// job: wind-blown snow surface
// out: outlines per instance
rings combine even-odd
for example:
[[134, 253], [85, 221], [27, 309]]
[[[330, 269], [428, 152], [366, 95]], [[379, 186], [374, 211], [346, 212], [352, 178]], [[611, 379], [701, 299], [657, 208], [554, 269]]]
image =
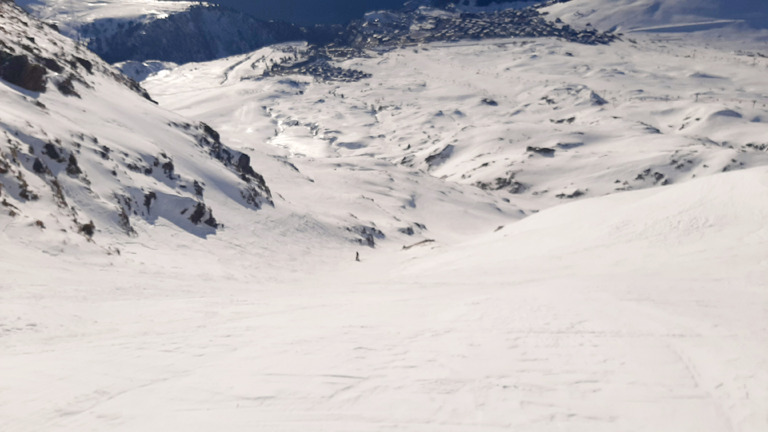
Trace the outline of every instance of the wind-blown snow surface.
[[[615, 195], [556, 207], [456, 248], [394, 250], [353, 263], [335, 264], [305, 280], [293, 280], [264, 261], [238, 266], [163, 258], [162, 253], [149, 250], [130, 260], [102, 257], [86, 268], [67, 256], [56, 259], [27, 251], [1, 259], [0, 306], [3, 383], [0, 387], [0, 424], [4, 430], [229, 431], [381, 430], [430, 431], [503, 430], [538, 431], [759, 431], [768, 427], [768, 304], [766, 300], [768, 273], [767, 204], [768, 170], [759, 168], [705, 178], [681, 185]], [[50, 270], [32, 273], [22, 265], [27, 261]], [[226, 252], [224, 245], [208, 244], [210, 250]]]
[[[127, 153], [153, 155], [165, 145], [185, 179], [205, 178], [205, 199], [225, 226], [198, 236], [166, 218], [131, 217], [137, 238], [106, 228], [91, 239], [57, 230], [68, 226], [47, 189], [48, 173], [24, 173], [43, 198], [37, 203], [11, 200], [25, 215], [0, 217], [0, 430], [215, 431], [495, 431], [761, 431], [768, 428], [768, 195], [765, 60], [762, 51], [732, 52], [640, 37], [602, 48], [542, 39], [430, 45], [337, 62], [373, 75], [358, 82], [321, 82], [299, 75], [262, 77], [272, 63], [301, 60], [303, 45], [286, 45], [206, 64], [191, 64], [158, 74], [145, 83], [160, 108], [113, 81], [84, 74], [92, 88], [76, 85], [82, 100], [55, 93], [33, 94], [8, 85], [0, 92], [7, 139], [20, 129], [35, 132], [41, 141], [64, 137], [62, 147], [74, 152], [71, 131], [97, 134], [100, 142]], [[193, 132], [172, 129], [168, 121], [211, 124], [227, 145], [246, 153], [272, 189], [274, 205], [254, 212], [237, 202], [239, 181], [228, 168], [199, 151]], [[107, 162], [86, 146], [80, 163], [98, 183], [97, 196], [77, 194], [78, 214], [117, 215], [110, 192], [130, 188], [192, 194], [157, 178], [127, 170], [119, 151]], [[111, 226], [106, 215], [96, 227]], [[43, 217], [46, 230], [33, 223]]]
[[624, 32], [645, 30], [650, 31], [692, 31], [710, 29], [740, 22], [745, 22], [755, 28], [765, 29], [768, 25], [768, 3], [762, 0], [573, 0], [563, 3], [557, 3], [544, 9], [554, 18], [560, 18], [569, 23], [576, 25], [592, 25], [601, 30], [615, 29]]
[[131, 19], [140, 21], [164, 18], [171, 14], [187, 10], [191, 7], [203, 3], [195, 1], [133, 0], [103, 0], [96, 2], [92, 2], [76, 0], [18, 0], [14, 2], [40, 19], [57, 23], [64, 30], [70, 32], [74, 35], [76, 28], [85, 24], [104, 19], [119, 19], [126, 20]]

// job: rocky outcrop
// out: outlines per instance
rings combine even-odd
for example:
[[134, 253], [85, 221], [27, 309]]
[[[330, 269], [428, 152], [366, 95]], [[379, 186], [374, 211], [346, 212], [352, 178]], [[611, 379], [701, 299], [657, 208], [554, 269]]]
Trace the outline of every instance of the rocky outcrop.
[[0, 78], [10, 83], [18, 86], [24, 89], [35, 92], [46, 92], [46, 82], [45, 78], [47, 71], [44, 66], [31, 62], [29, 58], [25, 55], [13, 55], [6, 52], [0, 51]]
[[355, 235], [354, 241], [361, 245], [373, 248], [375, 247], [377, 239], [382, 239], [386, 238], [385, 234], [380, 230], [374, 226], [359, 225], [351, 227], [347, 227], [347, 231]]
[[76, 43], [59, 35], [55, 28], [34, 19], [11, 2], [2, 2], [0, 6], [0, 16], [3, 20], [3, 32], [0, 36], [0, 79], [26, 90], [37, 93], [47, 92], [49, 82], [63, 95], [79, 97], [78, 87], [92, 88], [95, 75], [106, 76], [123, 85], [147, 99], [151, 100], [147, 92], [139, 84], [105, 64], [95, 55]]

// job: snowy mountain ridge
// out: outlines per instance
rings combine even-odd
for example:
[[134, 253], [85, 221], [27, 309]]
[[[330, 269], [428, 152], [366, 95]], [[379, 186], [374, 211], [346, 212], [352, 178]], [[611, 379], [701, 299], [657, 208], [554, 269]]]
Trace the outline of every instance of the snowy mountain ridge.
[[133, 221], [138, 218], [151, 223], [159, 217], [172, 221], [183, 229], [201, 235], [212, 233], [219, 226], [206, 199], [212, 195], [233, 200], [248, 208], [258, 209], [264, 204], [271, 204], [271, 194], [262, 177], [252, 170], [249, 157], [222, 144], [217, 133], [207, 125], [189, 122], [156, 106], [137, 83], [125, 77], [84, 48], [30, 17], [11, 3], [5, 2], [0, 4], [5, 31], [0, 37], [0, 74], [10, 84], [2, 89], [2, 143], [0, 148], [3, 218], [14, 225], [33, 225], [50, 231], [79, 232], [89, 239], [101, 233], [130, 235], [136, 233]]

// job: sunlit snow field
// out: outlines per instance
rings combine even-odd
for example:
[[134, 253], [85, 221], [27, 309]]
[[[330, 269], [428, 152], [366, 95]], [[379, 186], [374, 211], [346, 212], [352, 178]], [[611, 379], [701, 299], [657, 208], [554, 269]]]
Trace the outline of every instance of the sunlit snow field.
[[623, 194], [561, 206], [450, 248], [417, 247], [404, 251], [390, 246], [364, 256], [360, 264], [334, 250], [315, 249], [295, 261], [235, 259], [229, 246], [215, 242], [179, 250], [176, 257], [144, 250], [138, 255], [54, 259], [37, 253], [3, 257], [0, 311], [3, 317], [1, 410], [3, 430], [389, 430], [600, 430], [757, 431], [766, 426], [768, 306], [765, 293], [768, 276], [766, 201], [754, 198], [768, 194], [768, 170], [759, 168], [660, 189]]
[[[304, 76], [262, 77], [271, 62], [302, 53], [304, 44], [287, 44], [236, 57], [160, 71], [142, 83], [160, 107], [99, 78], [82, 100], [49, 93], [41, 98], [51, 112], [42, 114], [12, 88], [2, 88], [3, 128], [58, 133], [85, 128], [116, 149], [174, 152], [178, 173], [208, 180], [205, 197], [224, 226], [216, 231], [186, 231], [176, 220], [133, 218], [136, 236], [123, 235], [108, 224], [113, 215], [95, 204], [99, 231], [92, 242], [57, 229], [69, 222], [41, 202], [29, 208], [30, 217], [0, 218], [0, 431], [540, 431], [755, 432], [768, 430], [768, 90], [768, 50], [756, 39], [748, 49], [727, 41], [709, 45], [675, 35], [633, 34], [610, 46], [586, 46], [550, 39], [520, 39], [423, 45], [338, 62], [338, 66], [370, 72], [373, 77], [353, 83], [323, 82]], [[184, 118], [207, 122], [221, 134], [223, 143], [247, 154], [272, 190], [275, 205], [252, 211], [230, 199], [231, 173], [221, 166], [204, 170], [207, 156], [187, 146], [184, 135], [163, 127]], [[82, 159], [105, 209], [112, 189], [124, 187], [159, 188], [155, 179], [140, 177], [92, 155]], [[374, 226], [385, 234], [368, 248], [349, 229]], [[37, 217], [46, 221], [46, 231], [33, 226]]]

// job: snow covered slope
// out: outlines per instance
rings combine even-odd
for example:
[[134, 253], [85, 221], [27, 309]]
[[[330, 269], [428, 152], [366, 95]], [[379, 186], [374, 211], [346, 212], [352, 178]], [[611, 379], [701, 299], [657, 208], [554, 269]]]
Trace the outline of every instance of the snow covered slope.
[[302, 64], [305, 45], [283, 45], [207, 64], [190, 64], [153, 76], [144, 83], [163, 106], [210, 123], [230, 137], [240, 150], [266, 143], [301, 165], [350, 157], [375, 158], [422, 171], [452, 183], [499, 191], [503, 197], [531, 212], [572, 199], [677, 183], [730, 170], [768, 164], [768, 100], [762, 83], [768, 60], [756, 52], [730, 52], [670, 42], [617, 43], [593, 46], [542, 38], [430, 44], [331, 63], [347, 74], [306, 76], [294, 72], [310, 69], [276, 65]]
[[553, 5], [545, 9], [554, 18], [559, 18], [573, 25], [583, 26], [588, 23], [602, 30], [615, 29], [624, 32], [645, 30], [650, 31], [692, 31], [709, 29], [744, 21], [754, 28], [768, 29], [768, 3], [762, 0], [607, 0], [572, 0]]
[[[452, 248], [433, 248], [427, 245], [399, 251], [389, 248], [356, 264], [350, 258], [307, 273], [305, 253], [289, 272], [270, 261], [197, 261], [197, 254], [186, 252], [183, 258], [148, 249], [139, 256], [89, 258], [82, 255], [53, 258], [24, 249], [0, 259], [0, 364], [6, 372], [0, 391], [0, 423], [4, 430], [214, 431], [304, 431], [311, 429], [342, 431], [436, 431], [497, 430], [597, 432], [606, 431], [755, 432], [768, 428], [768, 347], [768, 257], [767, 204], [768, 170], [759, 168], [699, 179], [685, 184], [626, 193], [559, 206]], [[223, 243], [208, 242], [211, 253], [236, 258]], [[21, 264], [30, 260], [48, 272], [30, 272]], [[332, 255], [334, 251], [314, 249], [314, 253]]]
[[[0, 0], [0, 372], [0, 429], [4, 431], [400, 431], [749, 432], [768, 430], [768, 152], [767, 50], [717, 49], [698, 43], [644, 35], [607, 45], [585, 45], [552, 38], [522, 38], [396, 45], [374, 30], [375, 50], [333, 46], [322, 52], [302, 44], [287, 44], [217, 61], [179, 66], [151, 63], [146, 70], [157, 72], [143, 83], [159, 107], [138, 86], [71, 41]], [[411, 32], [430, 35], [433, 13], [454, 21], [452, 13], [427, 10]], [[471, 19], [459, 26], [482, 33], [485, 24]]]
[[[49, 27], [33, 19], [8, 1], [0, 4], [4, 32], [0, 36], [0, 76], [4, 85], [0, 89], [0, 134], [0, 198], [2, 223], [13, 237], [39, 239], [48, 248], [56, 238], [73, 238], [68, 233], [79, 233], [91, 240], [133, 235], [142, 230], [137, 224], [154, 224], [160, 217], [189, 232], [203, 236], [214, 232], [221, 225], [212, 214], [211, 201], [256, 210], [272, 202], [270, 192], [262, 177], [252, 169], [249, 157], [223, 145], [217, 132], [203, 124], [190, 121], [156, 106], [141, 87], [104, 63], [101, 59]], [[49, 234], [39, 236], [33, 232], [44, 230]]]
[[[373, 247], [380, 239], [401, 239], [405, 245], [429, 237], [429, 230], [457, 225], [443, 233], [446, 240], [456, 235], [493, 226], [519, 212], [516, 207], [473, 187], [450, 185], [406, 167], [397, 168], [388, 162], [368, 157], [343, 163], [331, 160], [303, 172], [282, 154], [264, 143], [237, 151], [224, 144], [232, 141], [225, 130], [222, 135], [208, 125], [171, 113], [134, 93], [144, 90], [79, 46], [7, 3], [3, 3], [3, 17], [9, 31], [3, 34], [3, 76], [15, 84], [2, 88], [3, 141], [0, 159], [4, 223], [13, 238], [30, 241], [47, 250], [61, 238], [76, 241], [83, 236], [101, 246], [126, 249], [132, 236], [157, 237], [157, 225], [169, 228], [168, 235], [188, 232], [203, 237], [224, 231], [223, 238], [245, 247], [255, 241], [243, 232], [261, 231], [282, 239], [288, 235], [298, 244], [306, 239], [285, 234], [297, 227], [315, 240], [344, 245], [347, 240]], [[443, 211], [475, 216], [476, 223], [440, 217], [438, 211], [421, 209], [429, 204]], [[252, 169], [251, 161], [279, 186], [275, 197], [263, 176]], [[256, 217], [255, 211], [266, 207], [274, 214]], [[327, 196], [328, 206], [317, 206], [321, 196]], [[165, 244], [146, 237], [141, 244]], [[66, 244], [53, 247], [65, 251]], [[36, 82], [24, 81], [37, 76]]]

